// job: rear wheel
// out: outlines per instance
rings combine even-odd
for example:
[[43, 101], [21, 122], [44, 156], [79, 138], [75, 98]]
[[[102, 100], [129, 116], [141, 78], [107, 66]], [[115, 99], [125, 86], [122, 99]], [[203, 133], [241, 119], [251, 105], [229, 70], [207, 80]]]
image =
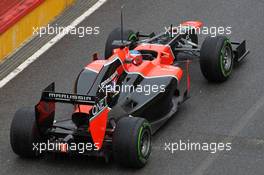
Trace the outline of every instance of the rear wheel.
[[215, 82], [222, 82], [228, 79], [230, 76], [232, 72], [233, 68], [233, 61], [234, 63], [232, 47], [227, 37], [223, 36], [218, 36], [216, 37], [207, 37], [203, 43], [201, 49], [200, 64], [201, 70], [205, 78], [210, 81]]
[[35, 109], [33, 108], [20, 108], [15, 114], [12, 123], [11, 122], [10, 137], [11, 147], [15, 153], [22, 157], [31, 158], [35, 158], [39, 156], [40, 155], [38, 151], [35, 147], [34, 149], [34, 144], [37, 144], [40, 140], [40, 135], [39, 130], [37, 127], [35, 115]]
[[151, 151], [151, 129], [150, 125], [146, 120], [142, 118], [132, 117], [123, 117], [118, 121], [113, 137], [113, 149], [114, 159], [120, 164], [127, 167], [140, 168], [144, 167], [150, 155]]
[[[119, 28], [114, 29], [111, 33], [110, 33], [106, 42], [105, 49], [105, 59], [108, 59], [111, 55], [112, 57], [113, 50], [117, 48], [119, 47], [117, 46], [112, 45], [113, 41], [117, 40], [121, 40], [122, 39], [121, 36], [121, 29]], [[136, 41], [137, 39], [137, 37], [134, 31], [132, 30], [124, 30], [123, 33], [123, 39], [128, 41]]]

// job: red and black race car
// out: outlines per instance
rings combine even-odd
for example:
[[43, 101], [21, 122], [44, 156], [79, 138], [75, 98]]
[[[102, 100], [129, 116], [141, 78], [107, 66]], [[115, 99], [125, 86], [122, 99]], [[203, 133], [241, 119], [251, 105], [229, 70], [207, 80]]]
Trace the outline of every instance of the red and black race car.
[[[189, 98], [190, 86], [189, 64], [195, 59], [199, 59], [202, 73], [207, 80], [215, 82], [222, 82], [228, 79], [232, 72], [234, 64], [240, 62], [248, 53], [245, 42], [231, 42], [226, 36], [207, 37], [200, 47], [198, 43], [198, 38], [194, 31], [203, 25], [198, 21], [188, 21], [181, 24], [189, 28], [185, 33], [173, 35], [175, 32], [172, 26], [168, 31], [158, 34], [145, 35], [121, 28], [115, 29], [108, 37], [105, 50], [105, 59], [99, 59], [97, 54], [93, 54], [93, 61], [86, 66], [77, 77], [73, 94], [55, 92], [54, 82], [44, 90], [40, 102], [34, 107], [24, 108], [17, 110], [11, 125], [10, 138], [13, 151], [21, 157], [37, 157], [46, 152], [58, 152], [71, 154], [80, 153], [79, 148], [81, 143], [87, 144], [84, 151], [80, 152], [86, 155], [101, 156], [107, 158], [112, 157], [122, 165], [138, 168], [143, 167], [147, 162], [151, 153], [151, 137], [168, 119], [174, 115], [180, 105]], [[55, 121], [55, 106], [57, 102], [73, 104], [73, 112], [70, 120]]]

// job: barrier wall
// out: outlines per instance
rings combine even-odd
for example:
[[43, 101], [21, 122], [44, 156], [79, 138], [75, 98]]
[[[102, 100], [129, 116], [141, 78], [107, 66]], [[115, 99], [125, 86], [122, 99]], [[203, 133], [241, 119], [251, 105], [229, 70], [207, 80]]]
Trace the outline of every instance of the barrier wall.
[[14, 0], [1, 0], [0, 5], [0, 62], [19, 47], [32, 36], [33, 32], [34, 32], [33, 27], [39, 27], [47, 25], [51, 21], [68, 7], [73, 4], [74, 0]]

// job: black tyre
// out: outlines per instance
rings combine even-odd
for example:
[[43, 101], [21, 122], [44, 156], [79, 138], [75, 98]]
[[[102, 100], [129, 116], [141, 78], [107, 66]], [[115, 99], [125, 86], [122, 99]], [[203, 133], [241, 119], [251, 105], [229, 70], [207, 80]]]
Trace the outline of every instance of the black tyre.
[[201, 70], [205, 78], [210, 81], [215, 82], [222, 82], [228, 79], [232, 73], [234, 60], [233, 57], [233, 53], [231, 44], [228, 38], [224, 36], [219, 36], [215, 37], [207, 37], [203, 43], [201, 49], [200, 64]]
[[[114, 29], [111, 33], [110, 33], [106, 42], [105, 49], [105, 59], [108, 59], [111, 55], [112, 57], [112, 53], [114, 49], [119, 48], [116, 46], [112, 45], [113, 41], [116, 40], [120, 40], [122, 39], [121, 36], [121, 29], [119, 28]], [[124, 28], [123, 35], [123, 39], [128, 41], [136, 41], [137, 39], [137, 37], [134, 31], [132, 30], [125, 30]]]
[[38, 143], [40, 139], [40, 136], [39, 131], [36, 124], [35, 113], [35, 112], [34, 108], [20, 108], [15, 114], [11, 125], [10, 134], [10, 138], [11, 146], [14, 152], [20, 156], [23, 157], [30, 158], [34, 158], [39, 156], [39, 154], [37, 150], [33, 150], [33, 143]]
[[150, 155], [151, 151], [151, 129], [150, 125], [146, 120], [142, 118], [132, 117], [123, 117], [118, 121], [113, 137], [113, 151], [114, 159], [120, 164], [126, 167], [139, 168], [141, 168], [145, 166]]

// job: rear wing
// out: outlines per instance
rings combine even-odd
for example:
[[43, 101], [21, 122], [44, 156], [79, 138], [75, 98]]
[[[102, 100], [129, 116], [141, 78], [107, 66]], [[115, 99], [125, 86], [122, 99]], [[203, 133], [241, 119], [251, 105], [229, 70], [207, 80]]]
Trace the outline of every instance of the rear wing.
[[55, 103], [57, 102], [75, 104], [91, 105], [95, 105], [97, 102], [97, 98], [93, 96], [81, 95], [78, 94], [60, 93], [55, 92], [55, 83], [51, 83], [49, 86], [44, 89], [41, 96], [41, 100], [35, 106], [36, 121], [39, 129], [40, 129], [41, 133], [45, 133], [53, 124], [55, 115]]
[[94, 96], [90, 96], [77, 94], [63, 93], [55, 92], [55, 83], [53, 82], [47, 87], [43, 90], [41, 97], [41, 101], [52, 102], [68, 103], [73, 104], [78, 104], [91, 105], [95, 105], [97, 101], [97, 98]]

